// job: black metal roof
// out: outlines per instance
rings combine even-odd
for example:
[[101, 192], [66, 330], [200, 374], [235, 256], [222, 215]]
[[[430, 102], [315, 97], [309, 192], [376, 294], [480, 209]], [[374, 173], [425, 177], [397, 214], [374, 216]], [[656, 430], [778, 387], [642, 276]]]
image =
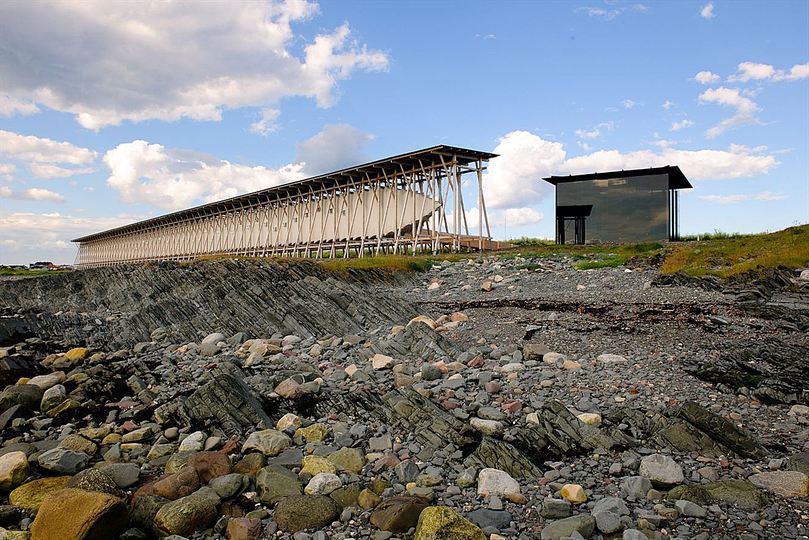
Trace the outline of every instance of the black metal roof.
[[664, 166], [662, 167], [652, 167], [652, 168], [590, 173], [585, 174], [562, 176], [551, 176], [542, 179], [554, 185], [561, 183], [600, 179], [625, 178], [643, 176], [667, 174], [669, 179], [669, 189], [684, 189], [693, 187], [678, 166]]
[[165, 222], [201, 214], [212, 215], [236, 207], [253, 205], [266, 201], [266, 196], [271, 193], [282, 196], [305, 187], [320, 187], [337, 184], [342, 181], [365, 180], [369, 174], [373, 178], [389, 175], [394, 176], [400, 173], [402, 168], [411, 169], [418, 167], [437, 164], [444, 160], [455, 158], [457, 163], [465, 165], [481, 159], [485, 161], [498, 156], [492, 153], [445, 145], [437, 145], [432, 147], [401, 154], [269, 188], [178, 211], [74, 239], [72, 242], [83, 242], [133, 231]]

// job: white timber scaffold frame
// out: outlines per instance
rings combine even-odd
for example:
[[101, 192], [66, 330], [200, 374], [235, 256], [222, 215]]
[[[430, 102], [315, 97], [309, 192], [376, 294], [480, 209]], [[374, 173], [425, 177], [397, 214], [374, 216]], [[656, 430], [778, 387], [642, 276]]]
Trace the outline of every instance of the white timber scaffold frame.
[[[202, 257], [222, 255], [265, 257], [282, 256], [328, 258], [362, 257], [379, 254], [409, 254], [467, 250], [483, 251], [496, 248], [499, 242], [492, 242], [483, 193], [483, 174], [486, 162], [497, 154], [443, 145], [439, 145], [176, 212], [75, 239], [79, 246], [75, 265], [83, 268], [150, 261], [184, 261]], [[477, 198], [477, 235], [471, 235], [463, 195], [464, 187]]]

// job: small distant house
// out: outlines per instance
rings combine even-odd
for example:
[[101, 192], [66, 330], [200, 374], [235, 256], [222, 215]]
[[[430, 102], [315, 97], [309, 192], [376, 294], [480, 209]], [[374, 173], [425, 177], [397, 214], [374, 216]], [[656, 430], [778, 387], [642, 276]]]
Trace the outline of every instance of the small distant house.
[[679, 190], [693, 187], [677, 165], [653, 168], [562, 176], [552, 176], [543, 179], [555, 186], [556, 243], [561, 244], [627, 243], [675, 240], [679, 238]]

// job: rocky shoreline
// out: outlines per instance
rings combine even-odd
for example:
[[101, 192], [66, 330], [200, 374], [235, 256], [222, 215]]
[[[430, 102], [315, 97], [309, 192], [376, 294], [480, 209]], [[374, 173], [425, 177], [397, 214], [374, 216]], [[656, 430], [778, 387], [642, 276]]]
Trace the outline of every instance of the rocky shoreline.
[[809, 538], [809, 407], [807, 403], [807, 284], [789, 273], [750, 288], [660, 278], [653, 268], [575, 271], [570, 260], [511, 257], [440, 263], [418, 276], [364, 270], [334, 275], [313, 264], [235, 261], [97, 270], [0, 283], [4, 334], [0, 357], [5, 388], [0, 395], [0, 491], [0, 538], [140, 538], [449, 539], [618, 539]]

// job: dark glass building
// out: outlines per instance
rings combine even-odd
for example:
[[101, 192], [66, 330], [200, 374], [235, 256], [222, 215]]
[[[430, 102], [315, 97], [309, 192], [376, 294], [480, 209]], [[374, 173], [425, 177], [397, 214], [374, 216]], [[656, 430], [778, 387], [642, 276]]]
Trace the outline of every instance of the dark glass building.
[[677, 240], [679, 236], [678, 190], [693, 187], [677, 166], [666, 166], [654, 168], [564, 176], [553, 176], [543, 179], [556, 186], [556, 242], [562, 244], [583, 244], [612, 242], [616, 243]]

